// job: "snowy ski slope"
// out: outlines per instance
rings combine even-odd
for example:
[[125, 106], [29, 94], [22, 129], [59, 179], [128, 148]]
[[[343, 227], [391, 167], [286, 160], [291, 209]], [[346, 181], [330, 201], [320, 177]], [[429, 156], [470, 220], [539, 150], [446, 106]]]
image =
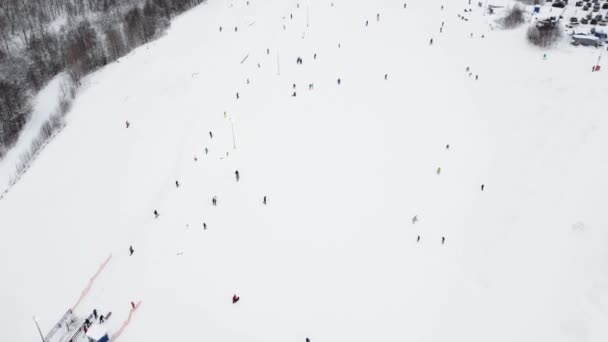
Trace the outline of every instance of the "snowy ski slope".
[[[95, 309], [113, 316], [104, 325], [113, 335], [129, 316], [131, 302], [141, 302], [118, 341], [305, 341], [480, 341], [606, 341], [608, 337], [608, 178], [608, 121], [605, 110], [608, 81], [605, 71], [590, 73], [599, 50], [571, 47], [566, 41], [548, 52], [530, 47], [523, 38], [526, 27], [510, 31], [490, 30], [496, 16], [487, 16], [476, 6], [464, 14], [468, 0], [418, 0], [396, 1], [310, 0], [307, 25], [307, 0], [211, 0], [176, 19], [166, 36], [139, 49], [88, 78], [77, 97], [65, 127], [0, 203], [0, 341], [40, 341], [31, 316], [36, 314], [45, 333], [73, 305], [107, 256], [113, 256], [74, 310], [82, 318]], [[230, 302], [234, 293], [241, 297], [237, 305]]]

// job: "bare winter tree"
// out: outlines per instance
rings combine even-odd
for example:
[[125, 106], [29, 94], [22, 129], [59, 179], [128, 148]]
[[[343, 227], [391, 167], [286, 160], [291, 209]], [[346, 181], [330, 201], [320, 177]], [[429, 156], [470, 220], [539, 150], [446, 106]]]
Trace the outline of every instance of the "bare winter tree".
[[67, 33], [64, 43], [65, 64], [70, 74], [76, 81], [105, 63], [106, 60], [105, 53], [101, 47], [96, 33], [89, 21], [84, 20], [76, 27]]
[[41, 89], [44, 84], [63, 69], [64, 65], [63, 57], [60, 49], [60, 42], [58, 37], [54, 34], [49, 33], [45, 31], [38, 37], [34, 37], [31, 41], [26, 51], [26, 54], [31, 63], [27, 75], [29, 82], [35, 90]]
[[108, 58], [111, 62], [125, 55], [127, 51], [127, 47], [123, 36], [122, 31], [120, 28], [111, 27], [105, 30], [105, 39]]
[[525, 22], [525, 13], [523, 9], [519, 6], [514, 6], [508, 10], [506, 15], [498, 21], [500, 25], [504, 28], [509, 29], [515, 28], [519, 26]]
[[549, 47], [556, 43], [564, 35], [559, 25], [548, 25], [543, 27], [532, 26], [528, 28], [527, 34], [527, 38], [530, 43], [537, 46], [545, 48]]
[[30, 111], [28, 100], [28, 93], [24, 86], [15, 81], [12, 82], [0, 81], [0, 131], [2, 134], [0, 137], [0, 143], [4, 146], [8, 146], [14, 142], [26, 121]]

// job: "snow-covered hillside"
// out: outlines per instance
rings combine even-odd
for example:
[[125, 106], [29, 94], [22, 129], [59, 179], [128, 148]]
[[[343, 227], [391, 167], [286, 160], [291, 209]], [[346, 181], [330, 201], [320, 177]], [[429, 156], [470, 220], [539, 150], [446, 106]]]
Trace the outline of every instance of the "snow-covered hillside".
[[[70, 308], [81, 318], [96, 310], [113, 314], [102, 326], [113, 336], [129, 316], [132, 302], [141, 302], [117, 341], [134, 341], [334, 341], [605, 341], [608, 337], [608, 219], [604, 212], [608, 187], [608, 121], [604, 110], [608, 84], [605, 72], [591, 73], [599, 50], [570, 46], [566, 41], [548, 52], [530, 47], [525, 40], [525, 27], [510, 31], [490, 30], [495, 19], [467, 1], [411, 0], [405, 1], [301, 0], [211, 0], [176, 19], [167, 35], [89, 77], [76, 99], [65, 129], [48, 145], [19, 183], [0, 202], [0, 340], [40, 341], [32, 316], [36, 314], [44, 333]], [[112, 256], [80, 300], [80, 295], [108, 256]], [[232, 305], [234, 293], [241, 301]]]

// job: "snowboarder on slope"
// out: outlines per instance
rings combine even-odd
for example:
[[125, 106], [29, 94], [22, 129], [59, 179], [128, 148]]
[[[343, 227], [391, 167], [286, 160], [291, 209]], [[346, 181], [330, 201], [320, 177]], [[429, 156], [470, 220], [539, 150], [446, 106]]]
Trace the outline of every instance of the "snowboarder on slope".
[[237, 303], [240, 299], [240, 297], [235, 294], [234, 294], [232, 298], [232, 302], [233, 304]]

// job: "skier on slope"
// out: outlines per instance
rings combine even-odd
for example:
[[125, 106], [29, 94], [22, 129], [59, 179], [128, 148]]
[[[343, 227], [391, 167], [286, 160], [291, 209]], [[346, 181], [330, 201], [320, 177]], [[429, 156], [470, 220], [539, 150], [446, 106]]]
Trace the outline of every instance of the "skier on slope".
[[232, 303], [235, 304], [240, 300], [240, 297], [235, 294], [234, 294], [232, 298]]
[[213, 134], [210, 130], [209, 133], [210, 138], [213, 138]]
[[178, 181], [176, 180], [175, 182], [176, 188], [179, 188], [180, 185]]
[[236, 181], [238, 182], [240, 179], [240, 175], [238, 170], [236, 170], [235, 173]]
[[158, 214], [157, 210], [154, 210], [155, 219], [156, 218], [160, 217], [159, 216], [159, 212]]
[[134, 252], [134, 250], [132, 246], [129, 247], [130, 256], [132, 256]]
[[445, 242], [445, 238], [446, 237], [442, 236], [442, 241], [441, 239], [442, 246]]
[[267, 198], [266, 194], [263, 198], [263, 204], [266, 205], [267, 203]]

